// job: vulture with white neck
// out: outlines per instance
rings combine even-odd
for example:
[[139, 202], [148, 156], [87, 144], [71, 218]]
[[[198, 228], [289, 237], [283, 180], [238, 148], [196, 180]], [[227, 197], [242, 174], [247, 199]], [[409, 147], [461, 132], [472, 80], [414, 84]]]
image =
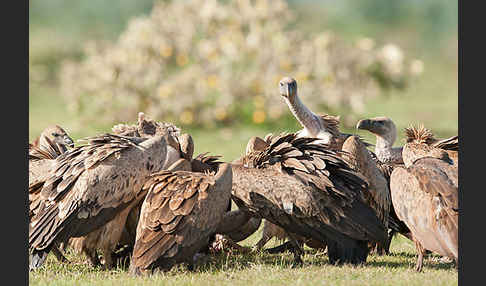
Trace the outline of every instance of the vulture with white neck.
[[346, 139], [351, 135], [339, 132], [339, 117], [325, 114], [323, 115], [317, 115], [304, 105], [300, 99], [297, 92], [297, 83], [295, 79], [288, 77], [284, 77], [279, 83], [279, 90], [280, 94], [284, 99], [292, 113], [303, 128], [303, 129], [297, 132], [297, 137], [309, 137], [320, 138], [319, 143], [328, 144], [332, 149], [341, 150], [342, 145]]

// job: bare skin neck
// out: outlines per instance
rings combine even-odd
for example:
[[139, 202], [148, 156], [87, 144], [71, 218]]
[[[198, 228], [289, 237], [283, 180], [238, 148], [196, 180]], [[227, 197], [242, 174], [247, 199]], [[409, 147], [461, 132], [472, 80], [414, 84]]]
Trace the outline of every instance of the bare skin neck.
[[325, 131], [325, 127], [321, 125], [318, 117], [310, 110], [303, 104], [297, 95], [285, 99], [291, 111], [301, 125], [307, 132], [308, 136], [312, 136], [316, 137], [321, 132]]
[[378, 136], [376, 136], [376, 138], [375, 151], [376, 155], [381, 162], [390, 162], [399, 163], [403, 162], [402, 157], [402, 147], [399, 147], [393, 148], [393, 140], [389, 138]]

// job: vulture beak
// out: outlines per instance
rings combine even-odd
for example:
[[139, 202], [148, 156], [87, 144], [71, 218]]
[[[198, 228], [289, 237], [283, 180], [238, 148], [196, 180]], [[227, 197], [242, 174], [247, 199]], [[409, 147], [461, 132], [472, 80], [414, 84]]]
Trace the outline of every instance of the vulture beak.
[[72, 148], [74, 147], [74, 142], [68, 135], [64, 135], [63, 138], [63, 140], [64, 144]]
[[279, 88], [281, 97], [282, 96], [288, 98], [290, 94], [290, 89], [291, 89], [289, 84], [287, 84], [280, 82], [280, 86]]
[[370, 130], [373, 124], [374, 123], [370, 120], [368, 119], [364, 119], [359, 121], [358, 122], [356, 126], [357, 129]]

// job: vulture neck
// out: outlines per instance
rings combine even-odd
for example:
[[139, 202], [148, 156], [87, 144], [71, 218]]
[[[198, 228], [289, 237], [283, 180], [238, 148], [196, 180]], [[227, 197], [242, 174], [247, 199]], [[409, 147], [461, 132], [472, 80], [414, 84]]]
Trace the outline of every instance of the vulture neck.
[[322, 126], [318, 117], [310, 110], [304, 105], [296, 94], [295, 96], [291, 97], [285, 99], [291, 111], [301, 125], [308, 132], [307, 136], [317, 137], [318, 133], [325, 131], [325, 126]]
[[401, 159], [402, 147], [392, 148], [394, 142], [389, 138], [378, 136], [376, 136], [375, 154], [381, 162], [394, 162], [398, 163], [402, 161]]

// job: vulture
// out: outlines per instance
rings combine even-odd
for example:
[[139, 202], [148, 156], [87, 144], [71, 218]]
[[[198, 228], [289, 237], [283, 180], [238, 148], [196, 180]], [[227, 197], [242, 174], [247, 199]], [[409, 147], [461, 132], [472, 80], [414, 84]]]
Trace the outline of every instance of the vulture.
[[423, 266], [423, 257], [426, 250], [434, 252], [452, 259], [458, 264], [458, 217], [459, 213], [458, 198], [458, 169], [454, 165], [446, 150], [432, 146], [429, 141], [434, 137], [429, 130], [422, 126], [417, 128], [412, 126], [406, 129], [407, 142], [404, 146], [402, 152], [404, 167], [395, 167], [391, 175], [390, 184], [393, 204], [398, 218], [404, 222], [410, 230], [417, 249], [418, 255], [416, 266], [416, 271], [421, 271]]
[[205, 169], [184, 171], [184, 160], [178, 161], [175, 167], [151, 174], [149, 179], [144, 183], [142, 189], [148, 193], [143, 201], [138, 227], [137, 225], [136, 239], [129, 271], [135, 275], [152, 272], [156, 270], [168, 270], [174, 265], [180, 263], [187, 263], [191, 267], [197, 262], [198, 252], [208, 247], [211, 237], [215, 234], [227, 211], [228, 205], [231, 201], [232, 171], [230, 164], [226, 163], [220, 164], [216, 173], [209, 169]]
[[[373, 158], [370, 151], [366, 147], [365, 143], [357, 136], [350, 136], [344, 143], [342, 147], [343, 154], [342, 157], [355, 171], [363, 175], [367, 180], [369, 186], [366, 194], [367, 204], [372, 207], [386, 228], [389, 228], [389, 215], [391, 207], [391, 196], [388, 182], [381, 169], [377, 166], [377, 162]], [[377, 253], [381, 255], [389, 250], [389, 241], [387, 240], [384, 245], [377, 245], [376, 247]]]
[[[274, 237], [283, 242], [285, 240], [289, 238], [289, 236], [284, 229], [274, 224], [267, 220], [264, 221], [261, 239], [255, 244], [255, 250], [262, 250], [266, 243]], [[253, 152], [262, 151], [269, 146], [270, 142], [271, 134], [268, 134], [265, 139], [255, 136], [251, 137], [247, 145], [245, 154], [248, 155]], [[312, 239], [307, 239], [304, 237], [296, 235], [297, 242], [301, 248], [305, 242], [309, 247], [317, 249], [325, 249], [326, 245], [325, 242], [319, 241]], [[250, 230], [245, 232], [245, 228], [244, 228], [238, 232], [247, 234], [242, 238], [246, 238], [258, 229], [260, 225], [261, 219], [252, 217], [251, 220], [259, 220], [258, 225], [255, 223], [251, 224], [252, 221], [244, 225]], [[265, 251], [271, 253], [278, 253], [290, 249], [292, 246], [289, 241], [281, 245]], [[230, 235], [232, 239], [234, 238]]]
[[291, 133], [268, 137], [269, 145], [262, 151], [257, 151], [246, 154], [232, 164], [233, 176], [232, 199], [242, 211], [249, 213], [253, 216], [265, 219], [283, 228], [291, 238], [295, 264], [303, 263], [299, 255], [303, 252], [297, 242], [296, 235], [327, 243], [329, 259], [331, 263], [349, 263], [358, 264], [366, 262], [368, 252], [367, 241], [382, 242], [386, 240], [385, 227], [372, 208], [366, 204], [365, 197], [368, 186], [366, 180], [349, 166], [334, 150], [330, 150], [327, 144], [313, 142], [320, 139], [305, 137], [299, 138], [297, 133]]
[[[132, 208], [128, 214], [122, 212], [116, 215], [115, 218], [103, 226], [85, 236], [79, 237], [74, 237], [70, 239], [68, 245], [74, 249], [78, 253], [83, 252], [88, 259], [88, 263], [94, 266], [102, 265], [97, 254], [97, 250], [101, 250], [104, 260], [103, 269], [111, 269], [114, 265], [114, 253], [118, 245], [124, 246], [128, 246], [128, 249], [132, 249], [135, 242], [136, 229], [138, 222], [142, 201]], [[187, 134], [180, 134], [180, 129], [169, 123], [158, 122], [147, 118], [141, 111], [138, 115], [138, 123], [135, 125], [117, 124], [112, 129], [113, 134], [123, 136], [150, 138], [156, 136], [163, 136], [167, 134], [168, 144], [166, 147], [167, 151], [166, 159], [161, 169], [166, 169], [180, 158], [192, 158], [194, 149], [194, 145], [191, 136]]]
[[357, 122], [356, 128], [358, 129], [367, 130], [372, 133], [376, 135], [375, 152], [376, 156], [379, 161], [384, 163], [395, 164], [403, 164], [402, 153], [402, 147], [393, 147], [397, 137], [397, 132], [396, 127], [394, 123], [390, 118], [386, 117], [376, 117], [369, 119], [364, 119]]
[[284, 77], [279, 83], [279, 93], [284, 99], [292, 113], [303, 128], [297, 132], [297, 137], [310, 137], [319, 138], [320, 143], [328, 144], [330, 149], [340, 150], [344, 142], [351, 134], [341, 133], [339, 129], [339, 118], [328, 114], [320, 115], [313, 113], [310, 109], [306, 107], [300, 99], [297, 93], [297, 83], [295, 79], [288, 77]]
[[[356, 128], [359, 129], [366, 130], [376, 135], [375, 153], [380, 162], [394, 164], [403, 164], [402, 153], [403, 147], [392, 147], [397, 137], [397, 131], [394, 122], [388, 117], [382, 116], [368, 119], [363, 119], [358, 122]], [[455, 166], [458, 166], [458, 136], [456, 135], [446, 139], [438, 140], [432, 134], [424, 143], [433, 147], [445, 150], [453, 161]]]
[[[39, 197], [41, 182], [43, 177], [47, 174], [54, 159], [68, 150], [68, 147], [73, 147], [74, 145], [72, 139], [63, 128], [57, 125], [53, 125], [45, 129], [37, 139], [36, 138], [32, 144], [29, 144], [29, 220], [35, 214], [40, 202]], [[59, 250], [57, 246], [53, 246], [53, 252], [58, 260], [58, 261], [65, 262], [67, 260]]]
[[[125, 219], [131, 210], [135, 206], [145, 197], [146, 191], [141, 187], [150, 174], [161, 170], [167, 158], [167, 136], [154, 136], [150, 138], [129, 137], [112, 134], [104, 134], [87, 139], [87, 143], [76, 147], [58, 156], [53, 163], [49, 172], [40, 182], [40, 204], [37, 211], [30, 220], [29, 229], [29, 244], [30, 272], [42, 266], [48, 254], [56, 243], [66, 242], [72, 237], [85, 236], [101, 227], [122, 213]], [[121, 235], [123, 228], [117, 228], [110, 235], [115, 237]]]
[[348, 141], [346, 145], [347, 150], [343, 154], [352, 154], [344, 158], [353, 165], [354, 170], [364, 175], [371, 182], [369, 190], [370, 194], [367, 200], [369, 204], [376, 212], [386, 227], [388, 227], [388, 216], [391, 202], [389, 189], [385, 179], [378, 169], [369, 152], [366, 147], [371, 145], [362, 140], [359, 136], [339, 132], [339, 117], [335, 117], [330, 115], [317, 115], [304, 105], [297, 94], [297, 83], [295, 79], [288, 77], [284, 77], [279, 83], [279, 90], [280, 94], [284, 99], [294, 116], [303, 127], [298, 133], [298, 137], [315, 137], [321, 139], [317, 142], [321, 142], [330, 145], [330, 148], [336, 150], [344, 150], [345, 142]]
[[[42, 148], [53, 144], [56, 145], [56, 149], [59, 149], [60, 152], [63, 153], [69, 149], [66, 147], [74, 147], [74, 142], [72, 139], [64, 129], [58, 125], [54, 125], [46, 128], [30, 145]], [[51, 142], [46, 142], [47, 139]]]

